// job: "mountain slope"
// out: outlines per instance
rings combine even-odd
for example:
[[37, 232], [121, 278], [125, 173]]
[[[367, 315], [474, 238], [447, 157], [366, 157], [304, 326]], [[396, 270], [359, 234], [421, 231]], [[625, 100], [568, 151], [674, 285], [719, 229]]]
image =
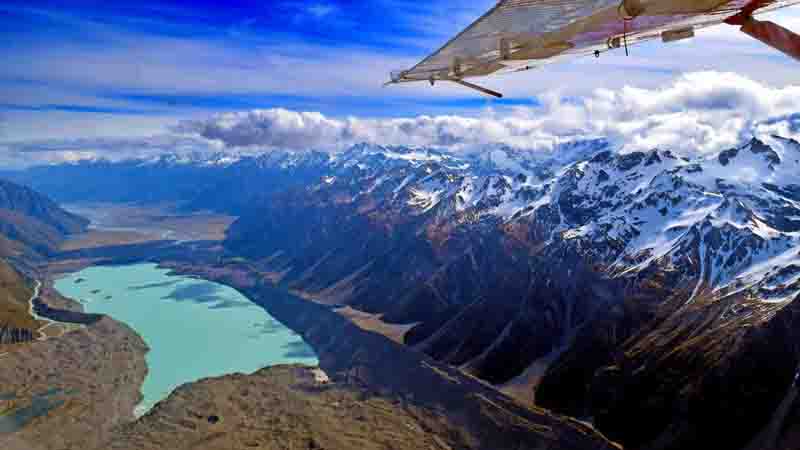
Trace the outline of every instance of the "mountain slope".
[[24, 279], [7, 261], [0, 259], [0, 345], [18, 343], [32, 340], [38, 326], [36, 320], [28, 314], [29, 302], [33, 292]]
[[84, 230], [88, 223], [86, 219], [70, 213], [62, 209], [54, 202], [48, 198], [28, 188], [0, 179], [0, 208], [9, 211], [32, 218], [52, 227], [62, 234], [76, 233]]
[[[545, 261], [558, 257], [562, 271], [579, 270], [595, 273], [615, 287], [643, 274], [665, 270], [672, 282], [693, 282], [692, 295], [748, 290], [771, 302], [794, 296], [799, 288], [791, 274], [799, 226], [792, 174], [799, 168], [791, 153], [800, 152], [792, 142], [778, 140], [785, 161], [782, 165], [765, 158], [751, 159], [757, 140], [742, 149], [742, 168], [761, 171], [746, 178], [724, 166], [717, 157], [690, 161], [662, 151], [617, 155], [599, 146], [594, 156], [576, 163], [539, 163], [534, 171], [519, 165], [513, 169], [498, 168], [495, 163], [433, 155], [408, 159], [398, 158], [398, 150], [355, 149], [339, 158], [319, 185], [285, 194], [245, 216], [230, 229], [228, 246], [253, 257], [269, 258], [268, 262], [292, 287], [387, 315], [391, 321], [425, 321], [437, 313], [473, 302], [477, 296], [500, 289], [524, 296], [531, 283], [541, 283], [549, 277]], [[371, 294], [381, 288], [380, 300]], [[423, 314], [413, 310], [421, 302]]]
[[[797, 339], [787, 320], [800, 290], [800, 202], [800, 143], [776, 137], [765, 137], [719, 154], [689, 159], [664, 151], [620, 154], [601, 142], [582, 142], [554, 154], [535, 157], [500, 148], [479, 156], [455, 156], [423, 150], [360, 146], [338, 156], [318, 184], [282, 194], [244, 216], [230, 228], [227, 247], [248, 256], [292, 289], [328, 303], [344, 304], [381, 315], [385, 321], [418, 324], [406, 336], [406, 343], [497, 384], [509, 381], [539, 361], [555, 361], [545, 374], [536, 399], [544, 405], [570, 414], [595, 416], [600, 429], [635, 448], [683, 448], [687, 445], [742, 444], [764, 424], [793, 378]], [[727, 417], [739, 427], [720, 438], [710, 418]], [[617, 399], [619, 386], [639, 386], [624, 397], [641, 405], [603, 401], [604, 395]], [[698, 405], [687, 413], [677, 409], [688, 388], [696, 394]], [[626, 427], [639, 413], [657, 416], [650, 427]], [[763, 365], [782, 360], [762, 383], [754, 360]], [[640, 404], [651, 392], [660, 392], [659, 401]], [[723, 398], [740, 400], [742, 409], [728, 407]], [[688, 415], [695, 418], [691, 425], [670, 420]], [[716, 403], [699, 400], [705, 396], [718, 399]], [[675, 371], [678, 378], [662, 376]]]
[[87, 219], [65, 211], [50, 199], [28, 188], [0, 179], [0, 257], [8, 257], [24, 255], [35, 257], [51, 254], [58, 250], [58, 246], [68, 234], [78, 233], [86, 229], [89, 223]]
[[52, 254], [67, 234], [81, 232], [88, 224], [88, 220], [65, 211], [48, 198], [29, 189], [0, 179], [0, 345], [32, 341], [40, 324], [29, 314], [29, 301], [33, 293], [28, 281], [11, 265], [10, 258], [20, 263], [20, 259], [36, 258]]
[[[222, 207], [230, 200], [241, 217], [229, 229], [225, 248], [292, 291], [326, 304], [351, 306], [391, 324], [403, 324], [405, 344], [499, 386], [521, 386], [522, 398], [566, 414], [593, 419], [600, 430], [632, 449], [742, 448], [771, 425], [781, 430], [792, 430], [792, 385], [800, 358], [795, 320], [800, 284], [800, 143], [775, 136], [764, 136], [718, 154], [687, 157], [662, 149], [635, 153], [620, 151], [601, 138], [567, 142], [548, 152], [532, 153], [505, 147], [488, 147], [476, 153], [455, 155], [433, 149], [360, 145], [334, 155], [275, 152], [260, 157], [91, 163], [46, 170], [116, 170], [151, 171], [158, 178], [177, 169], [199, 175], [193, 188], [177, 196], [193, 208]], [[781, 417], [773, 415], [782, 402], [789, 405]], [[264, 174], [277, 174], [273, 181], [258, 181]]]
[[54, 202], [48, 198], [28, 188], [0, 179], [0, 256], [4, 257], [17, 256], [22, 254], [35, 255], [45, 255], [53, 253], [66, 235], [83, 231], [88, 226], [89, 220], [63, 210]]

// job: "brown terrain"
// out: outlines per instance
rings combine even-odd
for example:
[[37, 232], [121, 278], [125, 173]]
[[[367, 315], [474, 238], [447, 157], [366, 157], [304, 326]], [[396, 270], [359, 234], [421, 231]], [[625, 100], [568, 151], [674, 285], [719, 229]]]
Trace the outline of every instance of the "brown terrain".
[[[144, 358], [147, 348], [139, 336], [125, 325], [108, 318], [102, 318], [94, 323], [80, 327], [72, 326], [55, 337], [29, 343], [0, 357], [0, 448], [11, 450], [39, 450], [83, 448], [99, 448], [101, 443], [106, 441], [113, 427], [133, 419], [133, 409], [140, 399], [139, 389], [147, 370]], [[52, 302], [68, 304], [69, 300], [61, 298]], [[72, 302], [71, 308], [80, 307]]]
[[[60, 296], [52, 288], [46, 262], [59, 251], [60, 245], [70, 236], [84, 231], [88, 220], [65, 211], [49, 199], [24, 187], [0, 180], [0, 300], [0, 448], [14, 450], [94, 448], [106, 439], [112, 427], [133, 419], [132, 412], [140, 397], [139, 388], [147, 371], [144, 359], [146, 348], [141, 338], [126, 326], [109, 318], [82, 314], [78, 303]], [[30, 312], [31, 302], [38, 291], [36, 302], [42, 302], [63, 315], [79, 319], [84, 325], [36, 319]]]
[[[184, 385], [138, 421], [132, 415], [146, 371], [144, 356], [147, 347], [130, 328], [111, 319], [86, 316], [86, 326], [49, 324], [43, 340], [34, 341], [0, 357], [0, 447], [9, 450], [92, 449], [225, 449], [232, 448], [301, 449], [513, 449], [524, 448], [581, 449], [611, 449], [616, 447], [589, 426], [542, 409], [523, 406], [483, 382], [398, 343], [407, 328], [384, 324], [380, 318], [351, 309], [339, 310], [297, 297], [275, 287], [266, 276], [242, 261], [225, 263], [214, 243], [177, 245], [157, 239], [145, 242], [121, 243], [105, 247], [85, 243], [35, 266], [33, 273], [44, 281], [40, 298], [50, 308], [79, 315], [80, 305], [55, 293], [51, 281], [61, 272], [75, 270], [93, 263], [119, 263], [141, 260], [157, 260], [178, 271], [221, 282], [237, 288], [295, 331], [300, 332], [319, 355], [321, 367], [329, 374], [332, 382], [321, 384], [307, 367], [285, 366], [264, 369], [252, 375], [235, 374]], [[197, 229], [210, 226], [202, 220]]]
[[134, 244], [148, 242], [158, 239], [156, 236], [133, 231], [117, 231], [95, 230], [89, 230], [87, 232], [72, 236], [60, 246], [61, 250], [66, 251], [101, 247], [124, 244]]
[[[32, 295], [33, 291], [28, 285], [21, 275], [6, 261], [0, 259], [0, 329], [4, 328], [11, 328], [32, 330], [36, 330], [40, 324], [32, 317], [28, 314], [29, 304], [28, 302]], [[2, 341], [0, 338], [0, 345]]]
[[84, 329], [74, 331], [60, 338], [32, 343], [23, 350], [11, 353], [1, 360], [2, 400], [0, 404], [0, 447], [10, 450], [34, 450], [80, 448], [99, 448], [99, 444], [107, 440], [112, 427], [124, 422], [133, 420], [132, 412], [140, 397], [139, 389], [146, 372], [144, 357], [146, 349], [140, 338], [124, 325], [106, 318]]
[[395, 342], [402, 344], [406, 333], [417, 324], [411, 324], [401, 325], [388, 323], [382, 320], [380, 314], [372, 314], [357, 310], [349, 306], [338, 308], [334, 311], [346, 318], [362, 329], [380, 334], [390, 339]]
[[83, 233], [72, 235], [60, 248], [65, 251], [108, 246], [141, 243], [165, 239], [192, 241], [218, 241], [224, 239], [226, 229], [234, 221], [235, 217], [206, 212], [184, 213], [176, 212], [174, 204], [144, 205], [97, 203], [82, 203], [65, 206], [69, 211], [92, 219], [93, 228]]
[[[83, 385], [71, 378], [69, 384], [31, 384], [0, 395], [0, 442], [23, 449], [30, 440], [45, 448], [125, 449], [186, 448], [347, 449], [354, 448], [509, 449], [532, 448], [570, 449], [619, 448], [588, 424], [550, 411], [590, 418], [608, 438], [626, 443], [626, 448], [682, 449], [703, 441], [710, 448], [791, 450], [797, 447], [800, 404], [792, 377], [798, 360], [777, 357], [785, 350], [774, 345], [795, 343], [797, 307], [781, 309], [732, 298], [728, 301], [753, 309], [747, 321], [732, 321], [724, 314], [729, 305], [704, 301], [701, 295], [692, 306], [684, 308], [686, 292], [669, 293], [668, 283], [655, 276], [641, 280], [649, 286], [622, 306], [628, 316], [656, 317], [637, 328], [615, 318], [616, 310], [580, 330], [571, 349], [557, 349], [508, 381], [494, 387], [454, 365], [438, 361], [403, 343], [414, 323], [388, 323], [380, 313], [371, 313], [335, 302], [337, 292], [289, 291], [269, 265], [226, 252], [214, 241], [176, 243], [154, 238], [148, 241], [75, 246], [48, 260], [45, 279], [94, 263], [112, 264], [145, 260], [234, 287], [298, 333], [314, 348], [331, 383], [316, 382], [309, 367], [285, 366], [265, 369], [251, 375], [234, 374], [185, 385], [136, 422], [130, 415], [138, 387], [116, 400], [115, 393], [94, 387], [92, 404], [106, 403], [87, 415], [84, 422], [72, 424], [56, 436], [41, 435], [38, 427], [59, 426], [76, 412], [68, 407]], [[103, 341], [122, 378], [135, 381], [139, 369], [128, 360], [142, 357], [143, 350], [125, 339], [124, 326], [105, 318], [84, 328], [47, 328], [55, 338], [28, 344], [42, 352], [46, 345], [56, 346], [35, 367], [65, 367], [65, 377], [77, 377], [95, 366], [80, 353], [96, 345], [88, 333]], [[2, 418], [27, 409], [46, 409], [47, 413], [29, 421], [23, 430], [4, 435]], [[46, 281], [42, 292], [48, 305], [63, 309], [75, 308], [69, 301], [57, 296]], [[728, 430], [713, 421], [723, 412], [748, 425]], [[28, 359], [25, 347], [4, 357]], [[591, 384], [584, 383], [588, 373], [594, 378]], [[11, 375], [0, 371], [0, 381]]]
[[149, 414], [135, 423], [123, 427], [115, 435], [108, 449], [200, 449], [255, 448], [269, 450], [299, 449], [364, 450], [396, 449], [401, 450], [445, 450], [465, 447], [453, 444], [466, 439], [462, 431], [443, 414], [416, 407], [411, 403], [375, 395], [366, 390], [342, 384], [321, 384], [316, 382], [309, 368], [298, 366], [277, 366], [264, 369], [252, 375], [237, 374], [202, 381], [181, 387]]

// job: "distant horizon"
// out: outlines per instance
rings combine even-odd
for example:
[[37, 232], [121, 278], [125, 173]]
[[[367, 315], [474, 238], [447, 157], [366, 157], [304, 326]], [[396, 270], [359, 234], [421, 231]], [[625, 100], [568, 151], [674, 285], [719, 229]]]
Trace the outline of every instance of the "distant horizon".
[[335, 158], [361, 147], [368, 147], [372, 150], [403, 151], [410, 153], [419, 152], [432, 152], [456, 158], [473, 158], [485, 156], [490, 158], [495, 152], [504, 151], [539, 153], [546, 157], [556, 154], [560, 148], [583, 144], [592, 144], [602, 141], [607, 149], [618, 154], [664, 152], [669, 152], [692, 161], [699, 161], [716, 158], [721, 154], [732, 148], [743, 148], [755, 140], [769, 144], [777, 139], [797, 142], [797, 139], [768, 131], [764, 131], [752, 136], [744, 137], [736, 144], [707, 153], [685, 152], [667, 147], [656, 147], [629, 150], [622, 144], [616, 144], [601, 136], [580, 138], [576, 137], [553, 143], [551, 148], [541, 148], [535, 149], [515, 147], [504, 143], [488, 143], [467, 147], [457, 150], [441, 146], [427, 145], [382, 144], [366, 142], [359, 142], [340, 148], [328, 150], [312, 148], [304, 149], [289, 149], [279, 148], [250, 150], [246, 149], [228, 148], [201, 150], [196, 149], [152, 152], [148, 154], [109, 153], [97, 155], [75, 155], [74, 159], [51, 161], [34, 161], [28, 164], [0, 168], [9, 172], [23, 172], [27, 170], [51, 166], [99, 163], [118, 164], [152, 162], [171, 162], [170, 158], [178, 158], [175, 164], [210, 163], [225, 167], [250, 159], [268, 157], [273, 154], [286, 155], [321, 154]]

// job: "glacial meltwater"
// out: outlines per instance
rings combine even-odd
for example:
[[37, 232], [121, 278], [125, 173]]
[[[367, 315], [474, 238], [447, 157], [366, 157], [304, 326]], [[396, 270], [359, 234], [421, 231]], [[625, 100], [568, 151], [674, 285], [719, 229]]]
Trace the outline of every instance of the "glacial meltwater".
[[143, 414], [180, 385], [203, 378], [239, 372], [251, 373], [265, 366], [287, 363], [317, 364], [316, 356], [302, 338], [270, 316], [267, 312], [234, 289], [217, 283], [184, 276], [168, 275], [168, 270], [158, 268], [155, 264], [138, 264], [125, 266], [91, 267], [56, 280], [55, 287], [61, 294], [81, 302], [86, 312], [105, 314], [132, 327], [144, 340], [151, 349], [146, 356], [148, 373], [142, 388], [143, 400], [137, 408], [137, 415]]

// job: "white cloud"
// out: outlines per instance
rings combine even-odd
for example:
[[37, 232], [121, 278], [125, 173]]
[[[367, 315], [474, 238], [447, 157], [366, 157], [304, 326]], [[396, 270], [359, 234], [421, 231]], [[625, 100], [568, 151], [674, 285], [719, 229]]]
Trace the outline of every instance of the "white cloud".
[[335, 12], [336, 12], [337, 8], [333, 4], [318, 3], [309, 4], [305, 9], [306, 12], [311, 15], [315, 18], [319, 20], [324, 18]]
[[554, 95], [545, 96], [541, 107], [519, 107], [507, 114], [486, 113], [479, 117], [445, 116], [423, 116], [396, 119], [330, 118], [318, 113], [273, 109], [221, 114], [206, 119], [183, 121], [175, 130], [179, 132], [199, 134], [205, 138], [221, 142], [230, 147], [251, 147], [304, 149], [309, 148], [339, 148], [359, 142], [399, 145], [437, 146], [458, 149], [479, 145], [497, 143], [532, 149], [548, 147], [560, 140], [584, 136], [605, 136], [631, 150], [659, 147], [685, 152], [710, 152], [736, 145], [754, 132], [777, 132], [792, 135], [797, 134], [797, 126], [790, 121], [790, 115], [800, 111], [800, 86], [770, 87], [736, 74], [712, 72], [699, 72], [681, 76], [662, 88], [647, 89], [626, 86], [620, 89], [599, 89], [580, 100], [565, 99]]
[[3, 161], [24, 159], [23, 164], [68, 160], [85, 156], [100, 156], [116, 159], [137, 156], [150, 156], [165, 152], [208, 152], [221, 150], [259, 152], [278, 148], [296, 150], [336, 150], [361, 142], [391, 145], [433, 146], [458, 151], [494, 144], [504, 144], [529, 150], [547, 149], [560, 142], [577, 138], [606, 137], [625, 150], [669, 149], [686, 154], [714, 152], [740, 144], [754, 134], [774, 133], [787, 137], [800, 138], [800, 86], [772, 87], [736, 74], [713, 72], [698, 72], [680, 76], [660, 87], [646, 88], [628, 86], [616, 89], [600, 88], [579, 99], [551, 94], [542, 97], [542, 105], [535, 107], [517, 107], [501, 112], [486, 109], [480, 116], [426, 115], [404, 118], [330, 117], [318, 112], [300, 112], [277, 108], [220, 114], [184, 120], [161, 134], [120, 138], [93, 136], [82, 139], [29, 140], [7, 144]]

